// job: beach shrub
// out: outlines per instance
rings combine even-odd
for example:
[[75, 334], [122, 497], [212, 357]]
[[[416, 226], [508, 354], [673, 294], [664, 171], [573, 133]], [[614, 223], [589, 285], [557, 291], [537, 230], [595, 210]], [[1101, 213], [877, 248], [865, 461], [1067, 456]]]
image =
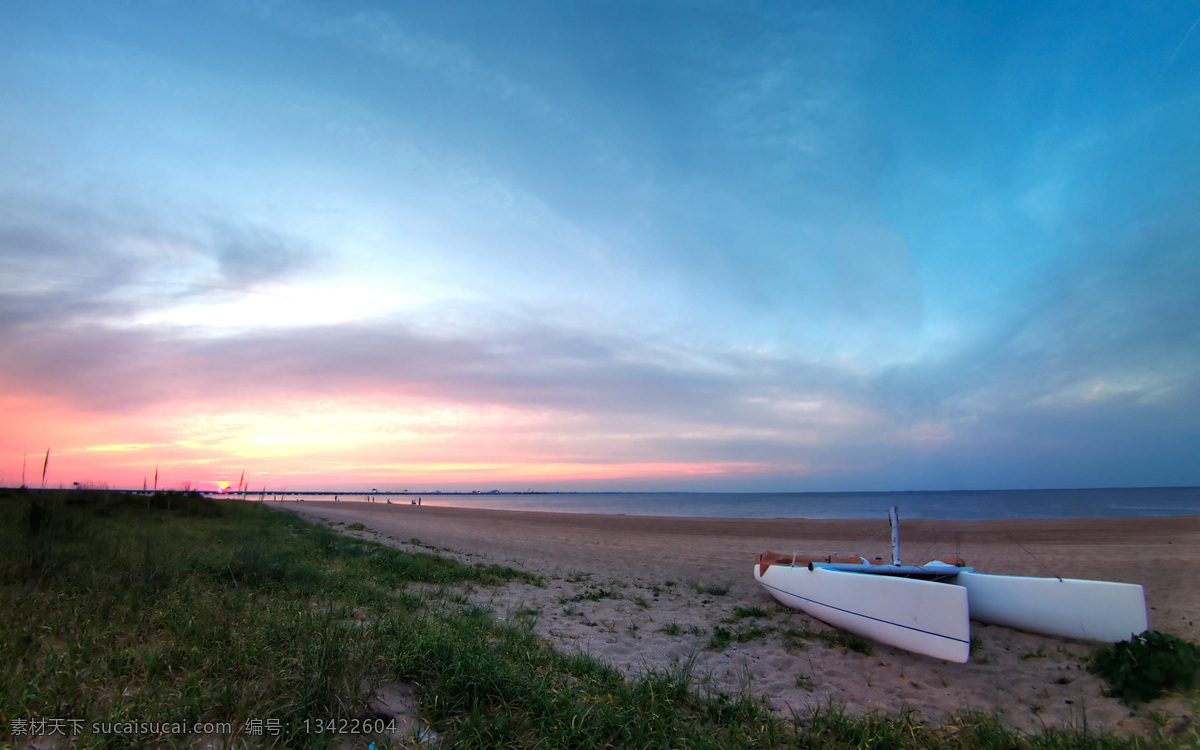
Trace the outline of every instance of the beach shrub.
[[1091, 671], [1106, 680], [1109, 686], [1109, 694], [1127, 704], [1145, 702], [1155, 699], [1168, 689], [1187, 689], [1195, 685], [1197, 673], [1200, 669], [1200, 645], [1158, 631], [1149, 631], [1133, 638], [1097, 650], [1093, 655], [1089, 667]]

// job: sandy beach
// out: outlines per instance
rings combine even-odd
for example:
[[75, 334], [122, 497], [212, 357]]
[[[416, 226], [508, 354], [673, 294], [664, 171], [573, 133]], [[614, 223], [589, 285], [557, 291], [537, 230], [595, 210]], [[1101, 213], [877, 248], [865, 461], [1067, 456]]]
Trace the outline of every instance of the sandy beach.
[[[888, 521], [676, 518], [521, 512], [375, 503], [282, 502], [272, 504], [333, 525], [337, 529], [405, 549], [446, 554], [465, 561], [503, 564], [544, 575], [545, 586], [518, 584], [469, 592], [472, 599], [505, 619], [533, 622], [534, 631], [563, 650], [584, 651], [633, 675], [649, 670], [670, 670], [692, 661], [699, 685], [726, 692], [746, 690], [766, 697], [781, 714], [805, 716], [810, 707], [834, 703], [853, 713], [915, 711], [933, 722], [965, 710], [986, 711], [1018, 731], [1074, 726], [1119, 733], [1145, 733], [1164, 722], [1168, 735], [1189, 730], [1197, 709], [1195, 698], [1171, 694], [1133, 710], [1103, 695], [1101, 681], [1086, 671], [1086, 659], [1097, 644], [1039, 636], [972, 622], [974, 649], [969, 664], [953, 664], [876, 644], [867, 656], [799, 634], [831, 629], [807, 615], [780, 607], [753, 579], [752, 566], [759, 551], [890, 556]], [[1200, 641], [1200, 516], [1160, 518], [978, 521], [901, 521], [902, 554], [907, 563], [957, 555], [982, 572], [1100, 579], [1141, 584], [1145, 589], [1151, 629]], [[720, 626], [735, 636], [727, 645], [712, 650], [713, 632]], [[360, 532], [345, 529], [356, 522], [365, 526]]]

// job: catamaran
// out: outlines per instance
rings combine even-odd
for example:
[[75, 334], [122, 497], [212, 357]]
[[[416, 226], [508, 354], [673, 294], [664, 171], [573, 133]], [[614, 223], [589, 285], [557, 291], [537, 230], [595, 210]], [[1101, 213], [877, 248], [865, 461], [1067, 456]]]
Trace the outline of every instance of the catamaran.
[[892, 564], [870, 561], [865, 558], [806, 557], [768, 552], [759, 555], [754, 567], [755, 578], [780, 602], [849, 632], [893, 646], [954, 662], [967, 663], [970, 650], [970, 620], [1059, 637], [1116, 642], [1147, 631], [1147, 617], [1143, 587], [1135, 584], [1088, 580], [987, 574], [977, 572], [959, 559], [930, 561], [922, 565], [903, 565], [899, 559], [898, 510], [893, 507], [889, 513], [892, 529]]

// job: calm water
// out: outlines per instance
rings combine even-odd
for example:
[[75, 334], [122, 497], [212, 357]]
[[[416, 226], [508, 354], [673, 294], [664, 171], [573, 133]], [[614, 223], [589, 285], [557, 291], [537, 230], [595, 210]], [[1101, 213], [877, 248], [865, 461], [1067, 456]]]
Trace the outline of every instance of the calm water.
[[[1165, 488], [987, 491], [832, 493], [577, 493], [457, 495], [416, 493], [389, 495], [380, 492], [375, 501], [406, 504], [419, 495], [426, 505], [536, 511], [698, 517], [857, 519], [885, 518], [889, 507], [897, 505], [903, 518], [974, 520], [1005, 518], [1059, 518], [1200, 515], [1200, 488]], [[279, 495], [278, 499], [333, 500], [332, 494]], [[365, 501], [365, 494], [339, 494], [341, 501]]]

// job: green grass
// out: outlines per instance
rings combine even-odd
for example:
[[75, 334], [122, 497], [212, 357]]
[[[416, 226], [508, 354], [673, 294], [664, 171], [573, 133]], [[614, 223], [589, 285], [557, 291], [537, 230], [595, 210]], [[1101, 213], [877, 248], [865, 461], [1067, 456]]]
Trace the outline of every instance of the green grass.
[[775, 626], [766, 626], [752, 625], [743, 628], [729, 629], [719, 625], [714, 628], [707, 648], [714, 651], [721, 651], [727, 648], [733, 643], [744, 643], [763, 638], [775, 631]]
[[783, 633], [784, 648], [790, 651], [807, 649], [808, 641], [815, 639], [820, 641], [829, 648], [841, 648], [865, 655], [870, 655], [873, 651], [872, 642], [860, 636], [839, 629], [815, 630], [806, 624], [800, 627], [789, 627]]
[[757, 618], [767, 617], [768, 613], [763, 609], [756, 605], [742, 605], [734, 608], [733, 614], [736, 619]]
[[729, 647], [733, 641], [733, 633], [727, 628], [720, 626], [715, 626], [707, 648], [714, 651], [721, 651]]
[[[503, 623], [453, 591], [414, 593], [409, 583], [434, 584], [419, 590], [540, 580], [512, 568], [462, 564], [434, 555], [405, 553], [333, 532], [255, 503], [215, 502], [195, 496], [145, 497], [103, 492], [37, 493], [0, 491], [0, 698], [0, 745], [22, 742], [11, 734], [12, 718], [78, 718], [90, 721], [228, 722], [234, 727], [233, 746], [332, 747], [336, 737], [302, 733], [304, 721], [365, 717], [373, 686], [398, 680], [417, 686], [420, 714], [435, 727], [444, 748], [812, 748], [1090, 748], [1167, 747], [1160, 741], [1127, 742], [1075, 732], [1049, 732], [1028, 738], [1011, 734], [986, 717], [965, 715], [945, 724], [923, 724], [911, 715], [852, 718], [830, 705], [792, 723], [771, 712], [760, 700], [703, 693], [687, 668], [631, 680], [587, 655], [558, 653], [531, 632], [532, 608], [519, 611], [516, 623]], [[85, 732], [74, 740], [79, 747], [142, 747], [198, 744], [202, 738], [96, 735]], [[284, 733], [255, 738], [241, 731], [250, 719], [278, 721]], [[381, 737], [363, 736], [349, 746], [386, 746]]]

